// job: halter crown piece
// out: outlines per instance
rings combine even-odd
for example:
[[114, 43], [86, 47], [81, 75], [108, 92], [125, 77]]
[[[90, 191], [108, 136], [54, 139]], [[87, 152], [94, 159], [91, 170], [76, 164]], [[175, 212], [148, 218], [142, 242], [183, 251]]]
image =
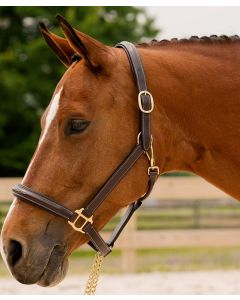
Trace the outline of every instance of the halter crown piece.
[[[116, 169], [85, 208], [81, 208], [73, 211], [58, 203], [54, 199], [35, 191], [30, 188], [20, 184], [13, 187], [13, 195], [17, 197], [21, 200], [37, 206], [49, 212], [67, 220], [69, 224], [74, 230], [87, 235], [90, 241], [87, 243], [103, 257], [107, 256], [111, 251], [115, 242], [135, 211], [141, 206], [143, 200], [147, 198], [151, 192], [154, 185], [159, 175], [159, 168], [155, 165], [153, 147], [153, 138], [151, 132], [151, 113], [154, 108], [154, 103], [153, 98], [147, 88], [144, 71], [139, 53], [136, 47], [131, 43], [125, 41], [116, 45], [117, 48], [122, 48], [127, 55], [139, 93], [138, 96], [138, 102], [140, 113], [140, 131], [137, 137], [137, 143], [128, 155]], [[144, 153], [150, 162], [147, 171], [149, 178], [148, 188], [145, 194], [130, 205], [117, 226], [114, 230], [109, 241], [105, 242], [94, 227], [94, 213], [114, 188], [134, 165]], [[77, 226], [80, 220], [83, 221], [81, 226]]]

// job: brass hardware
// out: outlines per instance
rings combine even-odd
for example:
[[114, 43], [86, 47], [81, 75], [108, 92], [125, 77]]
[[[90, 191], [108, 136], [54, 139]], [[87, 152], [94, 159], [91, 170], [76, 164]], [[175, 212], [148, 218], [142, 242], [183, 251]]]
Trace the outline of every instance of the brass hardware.
[[[138, 98], [139, 109], [144, 113], [148, 113], [148, 114], [152, 112], [154, 108], [154, 101], [152, 96], [150, 92], [146, 91], [141, 91], [140, 93], [139, 91]], [[142, 105], [141, 96], [144, 95], [148, 95], [150, 98], [151, 104], [151, 108], [147, 110], [144, 110]]]
[[140, 133], [139, 131], [137, 138], [137, 144], [141, 143], [140, 142], [141, 131]]
[[160, 172], [159, 167], [155, 165], [154, 153], [152, 144], [153, 142], [153, 137], [151, 143], [151, 144], [149, 152], [146, 151], [145, 153], [150, 163], [150, 167], [148, 167], [148, 175], [150, 175], [150, 171], [152, 170], [156, 170], [158, 175], [160, 174]]
[[159, 167], [157, 166], [150, 166], [148, 169], [148, 175], [150, 175], [150, 171], [152, 170], [156, 170], [158, 175], [160, 174]]
[[[81, 210], [75, 210], [75, 212], [78, 216], [76, 218], [73, 222], [69, 221], [68, 222], [72, 227], [74, 230], [82, 233], [85, 234], [85, 232], [83, 230], [84, 226], [88, 223], [93, 223], [93, 216], [89, 217], [88, 217], [83, 214], [84, 208], [79, 209]], [[84, 223], [80, 226], [82, 227], [78, 227], [77, 228], [76, 223], [81, 217], [84, 221]]]
[[153, 149], [152, 142], [150, 148], [150, 153], [146, 152], [146, 154], [149, 160], [150, 164], [150, 165], [152, 168], [155, 164], [154, 154]]
[[[141, 130], [138, 134], [137, 139], [137, 144], [141, 143], [140, 142], [140, 137], [142, 133]], [[151, 145], [153, 142], [153, 138], [151, 134]]]
[[84, 295], [94, 295], [96, 290], [97, 285], [98, 283], [99, 275], [101, 268], [104, 256], [99, 252], [97, 252], [95, 257], [94, 264], [92, 265], [86, 287], [84, 293]]

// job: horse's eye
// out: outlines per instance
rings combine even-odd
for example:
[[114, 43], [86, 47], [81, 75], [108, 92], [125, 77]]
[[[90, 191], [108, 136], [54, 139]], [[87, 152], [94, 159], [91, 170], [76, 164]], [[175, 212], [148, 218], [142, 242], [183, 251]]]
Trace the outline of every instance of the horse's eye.
[[82, 132], [87, 128], [90, 123], [89, 121], [78, 119], [70, 119], [67, 125], [66, 132], [68, 134], [77, 134]]

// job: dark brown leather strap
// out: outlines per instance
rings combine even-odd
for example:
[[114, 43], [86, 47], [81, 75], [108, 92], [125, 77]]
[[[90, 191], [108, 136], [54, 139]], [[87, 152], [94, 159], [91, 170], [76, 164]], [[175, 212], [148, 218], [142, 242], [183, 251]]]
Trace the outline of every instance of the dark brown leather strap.
[[93, 215], [96, 210], [114, 188], [122, 179], [126, 174], [129, 171], [144, 152], [140, 144], [137, 144], [127, 157], [124, 160], [120, 165], [113, 173], [102, 187], [95, 196], [90, 202], [84, 210], [84, 215], [89, 216]]
[[18, 184], [12, 188], [13, 195], [21, 199], [22, 200], [37, 206], [67, 220], [71, 221], [72, 220], [76, 217], [76, 213], [67, 208], [61, 204], [58, 203], [53, 199], [41, 193], [34, 191], [28, 187], [25, 186], [21, 184]]
[[93, 249], [100, 252], [104, 257], [108, 255], [112, 250], [112, 247], [109, 246], [108, 243], [105, 242], [100, 235], [96, 230], [92, 224], [88, 223], [84, 228], [85, 233], [86, 233], [90, 240], [88, 243]]
[[[45, 210], [69, 221], [70, 225], [76, 230], [86, 234], [90, 240], [89, 245], [94, 249], [101, 252], [105, 256], [110, 253], [113, 245], [134, 212], [137, 209], [141, 206], [142, 202], [150, 193], [159, 174], [158, 167], [154, 166], [153, 163], [154, 159], [150, 159], [151, 164], [148, 169], [149, 179], [148, 189], [145, 195], [143, 196], [134, 203], [130, 205], [122, 219], [113, 232], [108, 244], [104, 241], [94, 227], [92, 218], [94, 213], [114, 188], [134, 165], [139, 158], [145, 153], [146, 154], [148, 150], [152, 150], [151, 121], [151, 117], [150, 113], [153, 108], [153, 101], [149, 92], [148, 92], [144, 73], [140, 57], [138, 52], [134, 45], [125, 41], [116, 46], [118, 47], [122, 47], [127, 55], [140, 93], [139, 98], [142, 102], [139, 104], [141, 117], [140, 115], [141, 130], [138, 143], [124, 160], [117, 168], [86, 207], [74, 212], [47, 196], [35, 191], [30, 188], [23, 185], [19, 184], [13, 188], [13, 194], [20, 199], [29, 203], [37, 206]], [[75, 226], [78, 219], [84, 220], [81, 227]]]
[[119, 223], [115, 228], [108, 242], [108, 245], [112, 247], [113, 247], [115, 242], [127, 224], [134, 212], [142, 205], [143, 201], [144, 200], [149, 196], [159, 175], [157, 171], [155, 170], [150, 170], [149, 177], [148, 189], [146, 193], [138, 200], [130, 205], [129, 205], [127, 210], [121, 219]]
[[[136, 83], [138, 88], [139, 93], [148, 90], [144, 72], [143, 67], [140, 56], [137, 49], [133, 44], [126, 41], [117, 44], [116, 47], [119, 48], [123, 48], [127, 55], [129, 60], [134, 77]], [[143, 149], [146, 151], [149, 150], [151, 143], [151, 120], [150, 113], [145, 113], [140, 110], [141, 130], [141, 135], [140, 137]], [[142, 105], [143, 109], [147, 111], [151, 109], [152, 104], [149, 95], [144, 95], [144, 93], [141, 97]]]

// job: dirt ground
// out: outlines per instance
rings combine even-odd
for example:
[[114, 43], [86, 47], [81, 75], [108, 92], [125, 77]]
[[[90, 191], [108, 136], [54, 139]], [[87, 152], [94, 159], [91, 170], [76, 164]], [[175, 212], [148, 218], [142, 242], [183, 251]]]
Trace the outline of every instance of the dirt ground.
[[[179, 294], [240, 294], [240, 271], [204, 271], [199, 272], [182, 272], [146, 273], [127, 275], [102, 275], [100, 278], [97, 294], [166, 294], [170, 295]], [[36, 286], [27, 286], [19, 284], [13, 279], [0, 279], [0, 294], [82, 294], [87, 279], [86, 275], [81, 277], [67, 277], [62, 283], [55, 287], [51, 288], [43, 288]]]

